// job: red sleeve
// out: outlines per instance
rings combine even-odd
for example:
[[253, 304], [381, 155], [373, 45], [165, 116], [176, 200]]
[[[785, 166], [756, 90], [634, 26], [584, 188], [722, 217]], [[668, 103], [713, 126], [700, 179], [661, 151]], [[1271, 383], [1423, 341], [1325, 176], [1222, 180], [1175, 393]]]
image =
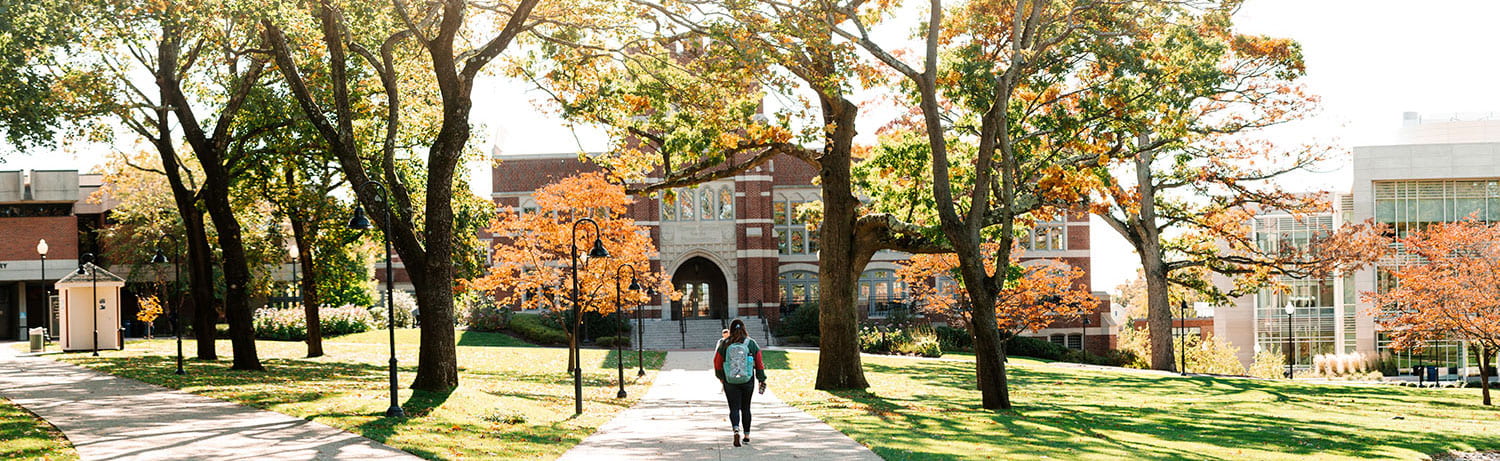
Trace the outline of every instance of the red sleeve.
[[715, 370], [722, 370], [724, 358], [721, 352], [716, 351], [713, 361]]
[[757, 370], [764, 370], [764, 362], [761, 351], [757, 350], [754, 355], [755, 366]]

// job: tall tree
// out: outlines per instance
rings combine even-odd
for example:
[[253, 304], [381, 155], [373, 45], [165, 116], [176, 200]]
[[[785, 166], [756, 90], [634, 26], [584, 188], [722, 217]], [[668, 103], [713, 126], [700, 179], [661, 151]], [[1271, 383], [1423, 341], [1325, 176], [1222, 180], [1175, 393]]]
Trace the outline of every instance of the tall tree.
[[[1124, 31], [1131, 40], [1092, 65], [1097, 73], [1109, 75], [1110, 128], [1098, 132], [1097, 142], [1129, 146], [1100, 172], [1092, 210], [1130, 243], [1141, 259], [1145, 280], [1152, 369], [1174, 370], [1169, 290], [1176, 285], [1212, 301], [1254, 292], [1279, 276], [1302, 277], [1346, 263], [1361, 264], [1361, 249], [1377, 245], [1370, 227], [1352, 226], [1322, 235], [1323, 241], [1305, 251], [1258, 245], [1247, 225], [1257, 211], [1280, 210], [1299, 216], [1328, 209], [1322, 194], [1296, 194], [1281, 188], [1278, 178], [1323, 162], [1335, 152], [1323, 146], [1278, 146], [1256, 136], [1261, 129], [1301, 118], [1314, 109], [1316, 99], [1298, 84], [1305, 69], [1300, 48], [1295, 41], [1235, 33], [1231, 18], [1240, 1], [1233, 0], [1197, 5], [1158, 5], [1137, 26]], [[1215, 287], [1210, 281], [1209, 273], [1227, 274], [1236, 281], [1232, 288]]]
[[1429, 347], [1428, 342], [1438, 338], [1463, 340], [1478, 350], [1483, 405], [1492, 405], [1489, 377], [1496, 352], [1500, 350], [1500, 225], [1484, 223], [1472, 216], [1458, 222], [1434, 224], [1400, 238], [1396, 257], [1387, 267], [1394, 282], [1375, 291], [1362, 293], [1362, 297], [1376, 306], [1371, 309], [1378, 322], [1391, 336], [1393, 348], [1419, 351]]
[[[973, 310], [977, 383], [985, 409], [1009, 409], [1010, 402], [996, 305], [1009, 277], [987, 271], [986, 260], [1009, 261], [1020, 219], [1044, 208], [1076, 202], [1087, 183], [1083, 167], [1118, 153], [1119, 146], [1086, 142], [1088, 132], [1098, 129], [1105, 104], [1101, 86], [1107, 79], [1087, 74], [1088, 65], [1124, 40], [1115, 32], [1141, 13], [1131, 1], [972, 0], [947, 8], [941, 0], [931, 0], [919, 29], [921, 49], [903, 54], [876, 40], [875, 27], [897, 16], [894, 3], [851, 3], [847, 16], [839, 18], [838, 36], [855, 43], [904, 83], [910, 97], [897, 100], [915, 117], [902, 127], [926, 141], [911, 151], [931, 160], [905, 163], [905, 172], [929, 175], [935, 225], [957, 253], [961, 278]], [[986, 242], [999, 245], [991, 256], [982, 250]]]
[[[819, 238], [820, 348], [817, 389], [867, 388], [858, 347], [857, 279], [877, 250], [893, 250], [923, 253], [947, 251], [889, 213], [872, 213], [857, 196], [851, 177], [860, 107], [855, 95], [862, 82], [878, 77], [852, 57], [855, 49], [837, 36], [824, 18], [843, 14], [835, 4], [823, 1], [765, 2], [728, 2], [716, 0], [620, 1], [619, 21], [631, 26], [598, 27], [597, 35], [536, 34], [548, 48], [547, 60], [523, 71], [551, 94], [571, 121], [609, 127], [617, 143], [611, 151], [593, 159], [630, 184], [632, 193], [650, 194], [735, 176], [779, 157], [806, 163], [818, 171], [817, 185], [821, 188], [821, 216], [816, 219]], [[768, 113], [764, 104], [769, 95], [784, 104]]]
[[[276, 126], [245, 127], [237, 122], [247, 96], [258, 83], [263, 64], [245, 51], [256, 45], [258, 36], [238, 18], [244, 17], [246, 3], [230, 0], [216, 2], [185, 4], [166, 2], [90, 2], [69, 4], [85, 24], [76, 40], [91, 51], [58, 71], [68, 75], [84, 74], [92, 77], [68, 79], [67, 96], [87, 100], [93, 109], [114, 116], [115, 120], [151, 143], [161, 156], [161, 169], [173, 191], [174, 201], [184, 221], [200, 359], [214, 359], [213, 336], [214, 314], [212, 255], [206, 230], [208, 220], [216, 231], [225, 286], [224, 309], [229, 321], [234, 352], [234, 369], [261, 370], [250, 323], [249, 294], [252, 275], [230, 193], [243, 165], [239, 153], [261, 133]], [[178, 154], [179, 143], [185, 143], [202, 174], [200, 178], [184, 178], [183, 158]], [[154, 77], [155, 88], [140, 87], [142, 74]]]
[[[400, 0], [380, 6], [323, 0], [300, 5], [280, 5], [264, 15], [261, 22], [276, 65], [306, 117], [340, 164], [360, 203], [381, 227], [389, 220], [391, 227], [382, 229], [399, 254], [416, 291], [422, 329], [417, 374], [412, 388], [440, 392], [458, 386], [453, 309], [455, 232], [453, 203], [455, 175], [471, 133], [472, 89], [481, 72], [522, 33], [538, 24], [530, 17], [539, 0], [521, 0], [514, 4], [448, 0], [412, 5]], [[424, 199], [419, 202], [397, 172], [398, 139], [403, 129], [403, 102], [413, 85], [435, 85], [438, 90], [439, 127], [426, 143]], [[356, 114], [363, 103], [385, 107], [380, 123], [385, 134], [378, 141], [366, 142], [355, 133]], [[304, 67], [327, 72], [326, 92], [311, 89]], [[314, 54], [314, 68], [293, 54], [293, 45]], [[390, 191], [383, 199], [375, 189], [361, 186], [378, 178]], [[370, 85], [357, 72], [373, 73], [377, 83]], [[297, 20], [312, 19], [311, 27], [298, 27]], [[412, 55], [411, 45], [423, 51], [423, 56]], [[364, 65], [350, 62], [351, 51]], [[293, 43], [287, 31], [299, 33]]]

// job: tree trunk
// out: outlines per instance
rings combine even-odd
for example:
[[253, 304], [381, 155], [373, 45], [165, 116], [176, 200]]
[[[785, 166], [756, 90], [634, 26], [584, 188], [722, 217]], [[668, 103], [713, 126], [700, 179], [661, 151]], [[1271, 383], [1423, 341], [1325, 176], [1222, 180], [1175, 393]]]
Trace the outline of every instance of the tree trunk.
[[[160, 129], [161, 137], [155, 141], [169, 185], [173, 193], [174, 203], [183, 225], [184, 235], [178, 237], [187, 248], [187, 269], [189, 281], [189, 292], [192, 300], [194, 336], [196, 340], [196, 356], [198, 360], [212, 361], [217, 359], [215, 344], [215, 326], [218, 316], [215, 304], [214, 275], [212, 260], [212, 250], [208, 241], [203, 213], [197, 206], [196, 192], [188, 187], [181, 174], [181, 166], [175, 153], [174, 139], [164, 124]], [[159, 112], [159, 120], [166, 120], [165, 109]]]
[[1173, 343], [1172, 326], [1173, 322], [1169, 294], [1169, 285], [1163, 263], [1160, 258], [1160, 251], [1155, 249], [1155, 242], [1149, 240], [1145, 245], [1145, 251], [1138, 251], [1144, 269], [1148, 300], [1147, 321], [1151, 368], [1155, 370], [1177, 371]]
[[319, 357], [324, 355], [322, 343], [319, 307], [320, 301], [317, 291], [317, 274], [313, 259], [314, 252], [310, 243], [316, 240], [318, 231], [316, 226], [310, 226], [293, 217], [291, 224], [294, 242], [300, 256], [295, 263], [301, 267], [303, 274], [300, 284], [301, 299], [306, 321], [306, 333], [307, 357]]
[[[225, 311], [230, 329], [230, 337], [233, 348], [233, 370], [264, 370], [258, 359], [252, 322], [252, 314], [249, 304], [249, 291], [250, 273], [241, 234], [241, 229], [234, 215], [228, 198], [229, 178], [221, 171], [205, 173], [205, 203], [217, 231], [222, 255], [221, 263], [225, 281]], [[205, 170], [217, 170], [216, 166], [204, 163]]]
[[1480, 365], [1482, 401], [1483, 405], [1489, 406], [1492, 405], [1489, 383], [1489, 366], [1494, 352], [1481, 345], [1480, 352]]
[[452, 201], [455, 169], [470, 135], [469, 114], [471, 102], [467, 85], [461, 85], [460, 95], [450, 95], [445, 91], [443, 125], [429, 152], [425, 210], [425, 257], [420, 276], [407, 269], [417, 293], [421, 334], [417, 376], [411, 388], [418, 390], [447, 391], [458, 386], [453, 308], [454, 270], [452, 262], [454, 218]]
[[819, 364], [815, 388], [823, 390], [844, 389], [865, 389], [869, 385], [863, 373], [858, 337], [857, 282], [862, 267], [855, 267], [858, 256], [855, 241], [859, 201], [852, 193], [851, 168], [851, 155], [858, 108], [846, 99], [825, 101], [823, 108], [824, 120], [834, 125], [820, 162], [820, 176], [824, 211], [820, 227], [819, 276], [819, 313], [820, 343]]

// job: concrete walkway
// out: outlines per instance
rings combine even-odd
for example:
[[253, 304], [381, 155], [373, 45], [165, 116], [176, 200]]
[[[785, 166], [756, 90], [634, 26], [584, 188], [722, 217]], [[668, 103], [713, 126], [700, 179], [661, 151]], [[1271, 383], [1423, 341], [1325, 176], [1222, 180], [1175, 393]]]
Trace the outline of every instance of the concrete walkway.
[[873, 452], [819, 420], [775, 398], [776, 376], [771, 372], [768, 393], [755, 395], [753, 401], [752, 442], [743, 447], [733, 447], [726, 400], [712, 370], [712, 351], [671, 351], [648, 394], [633, 407], [621, 413], [561, 458], [566, 461], [587, 460], [771, 460], [794, 459], [823, 460], [881, 460]]
[[68, 437], [83, 460], [415, 460], [419, 458], [362, 437], [321, 424], [105, 374], [41, 357], [19, 356], [12, 343], [0, 343], [0, 394], [52, 423]]

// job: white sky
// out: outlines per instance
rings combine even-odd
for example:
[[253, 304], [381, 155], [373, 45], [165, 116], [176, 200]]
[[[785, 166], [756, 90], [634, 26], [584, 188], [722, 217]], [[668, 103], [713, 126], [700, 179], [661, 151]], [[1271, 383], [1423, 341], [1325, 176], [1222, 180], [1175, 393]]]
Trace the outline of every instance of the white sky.
[[[1391, 0], [1248, 0], [1236, 18], [1242, 32], [1293, 38], [1301, 43], [1308, 63], [1307, 86], [1323, 98], [1323, 113], [1316, 118], [1278, 129], [1273, 135], [1278, 142], [1300, 143], [1315, 139], [1344, 147], [1388, 143], [1400, 125], [1402, 112], [1439, 113], [1500, 112], [1500, 43], [1493, 32], [1494, 18], [1500, 17], [1500, 3], [1492, 0], [1430, 0], [1419, 2]], [[476, 84], [474, 113], [477, 137], [508, 154], [570, 152], [601, 149], [606, 143], [596, 132], [575, 133], [538, 108], [523, 84], [491, 78]], [[1107, 292], [1132, 277], [1139, 263], [1129, 246], [1102, 222], [1093, 225], [1093, 289]], [[34, 153], [0, 160], [0, 170], [29, 169], [68, 169], [91, 170], [102, 164], [108, 149], [92, 148], [73, 152]], [[1296, 189], [1347, 190], [1350, 178], [1346, 160], [1321, 172], [1290, 179], [1285, 186]], [[485, 164], [470, 165], [477, 192], [488, 193], [489, 171]]]

